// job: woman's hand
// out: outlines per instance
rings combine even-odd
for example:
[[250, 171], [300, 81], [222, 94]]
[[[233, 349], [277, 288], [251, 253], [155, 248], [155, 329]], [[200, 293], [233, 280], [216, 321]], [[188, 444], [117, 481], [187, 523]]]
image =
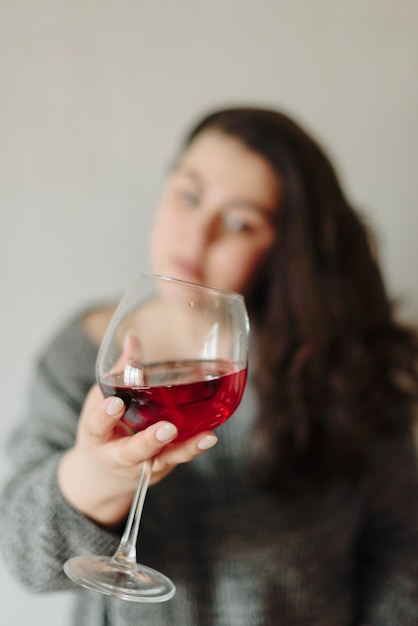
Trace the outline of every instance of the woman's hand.
[[163, 421], [152, 425], [143, 431], [134, 434], [120, 421], [126, 409], [122, 399], [115, 397], [104, 399], [96, 384], [88, 394], [81, 415], [75, 445], [63, 456], [58, 473], [58, 481], [64, 497], [78, 510], [101, 525], [111, 527], [122, 521], [127, 515], [140, 473], [142, 461], [154, 457], [153, 472], [150, 484], [154, 484], [166, 476], [180, 463], [188, 462], [216, 443], [217, 439], [213, 432], [205, 431], [181, 443], [172, 443], [177, 435], [176, 427], [169, 422]]

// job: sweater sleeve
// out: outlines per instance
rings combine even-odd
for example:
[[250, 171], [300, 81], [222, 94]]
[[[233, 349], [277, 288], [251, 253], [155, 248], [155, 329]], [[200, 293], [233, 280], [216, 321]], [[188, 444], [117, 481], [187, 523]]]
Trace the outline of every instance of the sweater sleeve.
[[52, 341], [37, 363], [30, 392], [28, 408], [22, 421], [11, 437], [8, 446], [8, 452], [13, 465], [12, 476], [3, 488], [0, 501], [0, 544], [7, 564], [16, 577], [34, 591], [52, 591], [73, 587], [61, 569], [67, 558], [84, 553], [109, 554], [115, 549], [119, 537], [104, 530], [70, 506], [62, 495], [57, 482], [57, 469], [62, 455], [74, 443], [79, 414], [87, 391], [94, 382], [94, 371], [96, 350], [82, 330], [81, 320], [77, 319], [68, 324]]
[[417, 448], [413, 436], [395, 436], [380, 447], [377, 454], [374, 477], [369, 486], [367, 513], [359, 547], [359, 558], [360, 570], [357, 579], [362, 600], [359, 623], [386, 626], [397, 624], [404, 626], [415, 626], [418, 622], [418, 471]]

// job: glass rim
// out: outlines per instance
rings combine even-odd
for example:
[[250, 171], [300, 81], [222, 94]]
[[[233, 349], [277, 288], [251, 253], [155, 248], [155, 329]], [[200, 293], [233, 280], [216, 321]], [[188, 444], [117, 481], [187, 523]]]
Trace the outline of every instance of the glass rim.
[[157, 278], [155, 279], [186, 285], [193, 288], [197, 288], [197, 289], [215, 293], [237, 299], [244, 300], [244, 296], [239, 293], [234, 291], [221, 289], [189, 281], [155, 273], [145, 271], [141, 271], [139, 275], [148, 278]]

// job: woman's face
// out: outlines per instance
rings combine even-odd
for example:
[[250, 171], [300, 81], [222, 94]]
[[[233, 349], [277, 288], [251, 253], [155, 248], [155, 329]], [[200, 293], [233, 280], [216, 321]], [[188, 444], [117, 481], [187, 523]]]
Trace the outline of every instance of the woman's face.
[[152, 269], [157, 273], [221, 289], [236, 291], [245, 295], [256, 279], [274, 243], [275, 237], [274, 222], [281, 191], [279, 180], [269, 162], [236, 139], [213, 130], [203, 132], [195, 138], [181, 158], [166, 183], [159, 205], [151, 237], [150, 248]]

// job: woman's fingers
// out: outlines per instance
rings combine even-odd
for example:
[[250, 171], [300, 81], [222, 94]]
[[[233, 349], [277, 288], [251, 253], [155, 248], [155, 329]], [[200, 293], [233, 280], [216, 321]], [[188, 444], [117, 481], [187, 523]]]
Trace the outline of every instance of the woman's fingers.
[[154, 458], [153, 484], [170, 472], [176, 465], [188, 462], [217, 443], [217, 437], [212, 431], [206, 431], [198, 434], [184, 442], [175, 442], [178, 432], [174, 424], [167, 421], [158, 422], [135, 434], [121, 421], [125, 410], [125, 406], [122, 400], [115, 396], [104, 399], [99, 388], [96, 384], [88, 394], [81, 417], [79, 434], [91, 450], [95, 447], [102, 461], [106, 456], [111, 467], [136, 472], [140, 464], [146, 459]]
[[159, 422], [136, 434], [122, 439], [115, 443], [119, 456], [127, 465], [136, 466], [146, 459], [154, 457], [153, 478], [153, 483], [167, 474], [178, 464], [188, 462], [217, 443], [217, 437], [210, 431], [202, 433], [184, 442], [176, 443], [177, 430], [174, 425], [169, 422]]
[[123, 380], [125, 385], [130, 386], [140, 386], [144, 384], [144, 377], [143, 360], [141, 343], [132, 330], [128, 330], [123, 341], [123, 348], [120, 357], [110, 372], [116, 374], [121, 374], [123, 371]]
[[177, 444], [175, 441], [171, 444], [162, 449], [159, 455], [155, 457], [153, 468], [153, 475], [151, 480], [151, 484], [156, 483], [173, 470], [176, 466], [190, 461], [215, 445], [218, 440], [217, 436], [211, 431], [207, 431], [199, 434], [184, 442]]
[[81, 436], [88, 439], [89, 445], [98, 446], [104, 444], [108, 445], [114, 464], [129, 466], [137, 465], [146, 459], [153, 457], [158, 454], [163, 447], [175, 439], [178, 433], [176, 427], [169, 422], [163, 421], [152, 425], [145, 430], [135, 434], [121, 421], [125, 410], [125, 406], [122, 400], [116, 396], [104, 399], [97, 385], [92, 388], [87, 397], [81, 417]]
[[175, 439], [177, 435], [177, 429], [171, 422], [159, 422], [150, 426], [145, 430], [125, 438], [119, 440], [118, 445], [121, 455], [126, 463], [132, 465], [136, 465], [149, 458], [155, 457], [161, 450], [165, 446]]
[[118, 396], [110, 397], [104, 400], [99, 388], [96, 384], [90, 391], [86, 399], [81, 416], [80, 421], [81, 426], [85, 434], [94, 443], [104, 443], [113, 437], [115, 428], [119, 424], [120, 420], [124, 413], [125, 409], [124, 403]]
[[161, 468], [161, 469], [168, 465], [176, 465], [190, 461], [206, 450], [214, 446], [218, 440], [215, 434], [211, 431], [207, 431], [199, 434], [181, 443], [177, 444], [175, 443], [162, 451], [157, 460], [156, 469]]

